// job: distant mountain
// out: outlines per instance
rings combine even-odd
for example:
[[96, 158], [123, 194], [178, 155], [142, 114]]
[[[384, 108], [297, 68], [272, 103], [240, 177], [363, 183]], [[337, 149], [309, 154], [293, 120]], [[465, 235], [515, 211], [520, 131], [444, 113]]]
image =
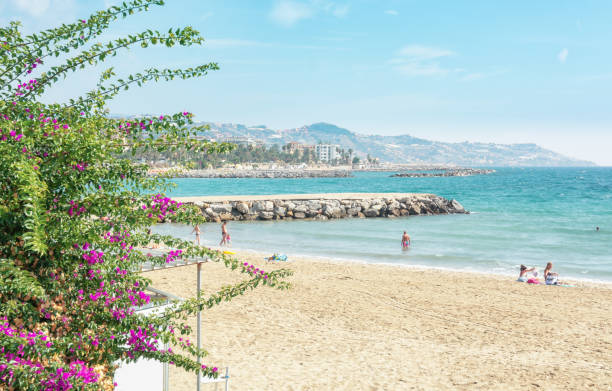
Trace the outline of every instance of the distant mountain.
[[299, 128], [283, 130], [273, 130], [263, 125], [257, 126], [248, 126], [237, 124], [205, 123], [210, 126], [210, 130], [202, 135], [221, 140], [228, 137], [244, 137], [260, 140], [267, 144], [285, 144], [292, 141], [308, 144], [326, 143], [339, 144], [345, 149], [352, 149], [357, 156], [364, 157], [368, 154], [387, 162], [400, 163], [435, 164], [453, 164], [463, 166], [594, 166], [592, 162], [573, 159], [550, 150], [545, 149], [535, 144], [502, 144], [469, 142], [455, 143], [432, 141], [405, 135], [393, 136], [363, 135], [326, 123], [317, 123]]

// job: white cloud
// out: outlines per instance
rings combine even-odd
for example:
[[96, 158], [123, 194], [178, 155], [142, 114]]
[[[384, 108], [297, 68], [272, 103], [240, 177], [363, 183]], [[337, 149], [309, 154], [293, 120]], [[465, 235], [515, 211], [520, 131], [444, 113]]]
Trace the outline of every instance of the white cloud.
[[569, 50], [567, 48], [563, 48], [559, 53], [557, 57], [558, 57], [558, 59], [561, 63], [565, 63], [569, 54]]
[[49, 9], [51, 1], [49, 0], [13, 0], [14, 6], [18, 9], [33, 16], [37, 17], [42, 15]]
[[75, 18], [75, 13], [76, 7], [75, 0], [11, 0], [9, 3], [17, 10], [31, 16], [39, 19], [43, 17], [47, 20], [59, 23], [65, 22]]
[[405, 57], [412, 61], [419, 61], [436, 59], [438, 58], [451, 56], [455, 54], [453, 51], [438, 48], [434, 47], [430, 47], [419, 45], [409, 45], [400, 49], [398, 53], [400, 56]]
[[419, 45], [408, 45], [397, 51], [396, 56], [390, 62], [398, 72], [410, 76], [442, 76], [452, 72], [458, 72], [462, 70], [447, 68], [440, 65], [438, 61], [444, 58], [452, 56], [456, 53], [450, 50]]
[[395, 10], [385, 10], [384, 13], [390, 15], [395, 16], [399, 15], [399, 12]]
[[292, 26], [298, 21], [312, 17], [313, 11], [312, 7], [308, 4], [285, 0], [277, 2], [270, 15], [271, 18], [278, 23], [286, 27]]
[[448, 74], [451, 70], [440, 67], [440, 65], [436, 63], [429, 63], [429, 64], [414, 62], [416, 63], [408, 62], [409, 63], [400, 64], [395, 67], [396, 70], [405, 75], [412, 76], [442, 76]]
[[327, 14], [332, 15], [337, 18], [343, 18], [349, 13], [349, 4], [339, 4], [333, 1], [325, 0], [312, 0], [306, 1], [284, 0], [278, 0], [275, 4], [270, 13], [270, 18], [279, 24], [286, 27], [292, 26], [301, 20], [308, 19], [313, 17], [318, 14]]
[[347, 5], [334, 5], [332, 12], [333, 16], [341, 18], [344, 17], [348, 14], [349, 8], [349, 6]]

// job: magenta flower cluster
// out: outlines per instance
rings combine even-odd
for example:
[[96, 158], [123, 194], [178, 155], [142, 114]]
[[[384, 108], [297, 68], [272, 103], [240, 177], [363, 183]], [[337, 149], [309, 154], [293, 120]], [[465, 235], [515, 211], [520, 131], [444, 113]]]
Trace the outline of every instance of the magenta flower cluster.
[[48, 391], [66, 391], [74, 388], [71, 379], [78, 378], [85, 384], [96, 383], [100, 376], [92, 369], [87, 367], [83, 361], [75, 360], [69, 366], [69, 370], [65, 370], [62, 368], [58, 368], [54, 374], [50, 375], [47, 379], [43, 381], [41, 390]]
[[73, 164], [72, 167], [74, 170], [83, 171], [88, 167], [88, 164], [83, 162], [75, 164]]
[[69, 203], [71, 205], [68, 211], [68, 214], [70, 217], [77, 216], [86, 212], [86, 208], [76, 202], [71, 200]]
[[142, 205], [142, 209], [145, 211], [149, 210], [149, 213], [146, 215], [150, 218], [156, 218], [160, 221], [164, 220], [167, 214], [175, 214], [178, 209], [182, 204], [167, 197], [163, 197], [160, 193], [151, 197], [152, 201], [150, 206]]
[[166, 257], [166, 263], [170, 263], [174, 261], [178, 258], [180, 258], [183, 251], [179, 249], [177, 250], [170, 250]]
[[13, 138], [16, 142], [18, 142], [25, 136], [22, 134], [16, 134], [18, 133], [14, 130], [9, 131], [9, 136], [8, 136], [5, 134], [3, 134], [3, 130], [1, 128], [0, 131], [0, 136], [1, 134], [0, 140], [2, 141], [6, 141], [8, 138], [9, 137]]
[[37, 68], [37, 65], [39, 65], [43, 63], [41, 59], [39, 58], [37, 58], [33, 63], [29, 65], [27, 72], [29, 75], [33, 70], [33, 69]]
[[34, 79], [30, 80], [26, 83], [22, 83], [17, 86], [17, 92], [14, 94], [17, 96], [23, 96], [24, 94], [23, 90], [27, 90], [28, 91], [34, 89], [38, 81]]
[[[15, 368], [19, 366], [31, 368], [35, 374], [41, 374], [45, 368], [41, 363], [30, 358], [27, 356], [40, 356], [40, 349], [51, 348], [53, 344], [47, 335], [40, 331], [36, 332], [31, 331], [27, 332], [11, 327], [6, 317], [2, 317], [4, 323], [0, 324], [0, 334], [12, 337], [17, 337], [23, 339], [23, 343], [17, 346], [16, 351], [8, 351], [8, 347], [4, 346], [0, 347], [0, 356], [3, 357], [6, 364], [0, 364], [0, 381], [10, 384], [13, 378], [14, 372], [11, 367]], [[62, 368], [58, 368], [54, 373], [50, 373], [48, 377], [42, 381], [41, 390], [47, 390], [52, 391], [72, 389], [76, 379], [85, 384], [93, 383], [98, 381], [99, 375], [85, 365], [82, 361], [77, 360], [71, 363], [67, 371]]]
[[245, 261], [243, 265], [247, 272], [255, 277], [259, 277], [264, 279], [268, 279], [268, 274], [262, 269], [260, 269], [252, 265]]

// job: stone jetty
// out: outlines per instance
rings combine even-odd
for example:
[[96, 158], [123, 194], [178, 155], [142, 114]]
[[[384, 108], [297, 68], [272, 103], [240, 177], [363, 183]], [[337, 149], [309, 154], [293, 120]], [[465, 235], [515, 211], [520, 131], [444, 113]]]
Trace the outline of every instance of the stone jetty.
[[448, 199], [432, 194], [400, 193], [336, 193], [334, 194], [306, 194], [243, 196], [178, 197], [177, 201], [198, 206], [208, 221], [215, 222], [224, 221], [306, 219], [324, 220], [342, 218], [366, 218], [385, 217], [389, 218], [405, 216], [444, 214], [457, 214], [468, 213], [458, 201]]
[[484, 175], [490, 174], [495, 172], [495, 170], [487, 169], [458, 168], [460, 169], [452, 169], [434, 170], [430, 172], [411, 172], [397, 173], [389, 176], [392, 177], [440, 177], [461, 176]]
[[353, 177], [351, 170], [314, 170], [292, 169], [270, 169], [268, 170], [188, 170], [177, 174], [176, 177], [187, 178], [305, 178], [328, 177]]

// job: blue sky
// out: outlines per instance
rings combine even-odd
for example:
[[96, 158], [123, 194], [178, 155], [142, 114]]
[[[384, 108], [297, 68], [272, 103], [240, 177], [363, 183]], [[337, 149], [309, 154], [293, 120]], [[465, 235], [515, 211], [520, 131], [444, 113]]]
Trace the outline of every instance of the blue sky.
[[[154, 7], [150, 12], [113, 25], [107, 37], [153, 28], [161, 30], [191, 24], [208, 40], [204, 47], [173, 50], [162, 49], [125, 51], [111, 62], [121, 74], [152, 66], [189, 66], [216, 60], [222, 68], [201, 80], [164, 83], [125, 93], [109, 105], [114, 113], [150, 113], [189, 110], [200, 120], [291, 128], [324, 120], [360, 133], [393, 135], [405, 134], [442, 141], [533, 142], [576, 158], [588, 159], [602, 165], [612, 165], [612, 23], [612, 1], [489, 1], [309, 0], [207, 1], [169, 0], [164, 8]], [[88, 16], [90, 12], [115, 2], [108, 0], [3, 0], [0, 4], [0, 23], [20, 19], [29, 32]], [[63, 101], [88, 89], [98, 78], [92, 71], [69, 80], [46, 98]]]

